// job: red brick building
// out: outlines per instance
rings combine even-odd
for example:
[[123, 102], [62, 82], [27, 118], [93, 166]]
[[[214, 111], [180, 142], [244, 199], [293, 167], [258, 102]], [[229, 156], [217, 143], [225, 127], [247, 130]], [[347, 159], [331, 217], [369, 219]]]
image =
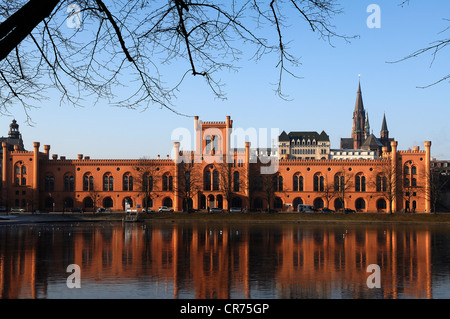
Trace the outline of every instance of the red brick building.
[[225, 122], [203, 122], [195, 116], [194, 125], [196, 150], [181, 153], [179, 143], [175, 141], [173, 158], [159, 159], [102, 160], [80, 155], [75, 159], [70, 159], [50, 153], [50, 145], [44, 145], [42, 150], [39, 142], [33, 143], [33, 151], [26, 151], [16, 144], [12, 151], [7, 141], [2, 142], [2, 171], [1, 204], [7, 208], [20, 207], [29, 211], [37, 209], [64, 211], [79, 209], [90, 211], [100, 207], [110, 208], [114, 211], [124, 211], [127, 202], [131, 209], [141, 209], [147, 206], [156, 210], [161, 206], [172, 207], [176, 212], [188, 207], [198, 209], [239, 207], [252, 210], [274, 209], [280, 211], [293, 211], [301, 204], [310, 204], [317, 208], [326, 207], [337, 209], [348, 208], [363, 212], [391, 211], [413, 210], [417, 212], [430, 212], [430, 202], [426, 196], [429, 186], [427, 177], [430, 169], [430, 141], [424, 142], [424, 151], [417, 146], [410, 151], [398, 151], [396, 141], [390, 141], [390, 149], [384, 145], [380, 158], [370, 160], [332, 160], [328, 159], [314, 160], [294, 159], [278, 160], [277, 156], [264, 157], [246, 141], [244, 149], [230, 149], [230, 141], [233, 128], [233, 121], [227, 116]]

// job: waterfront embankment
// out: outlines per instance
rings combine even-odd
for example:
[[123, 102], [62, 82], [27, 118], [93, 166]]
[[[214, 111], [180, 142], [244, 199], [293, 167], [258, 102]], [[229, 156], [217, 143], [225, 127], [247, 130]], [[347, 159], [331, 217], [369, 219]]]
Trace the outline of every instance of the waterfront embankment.
[[[391, 214], [387, 213], [352, 213], [348, 214], [338, 213], [325, 214], [321, 213], [213, 213], [195, 212], [197, 213], [160, 213], [138, 214], [138, 221], [145, 222], [157, 221], [162, 222], [232, 222], [259, 223], [377, 223], [432, 224], [437, 224], [450, 225], [450, 213], [425, 214], [421, 213], [395, 213]], [[37, 214], [25, 213], [5, 215], [0, 215], [0, 225], [11, 224], [38, 223], [79, 222], [123, 221], [127, 214], [119, 212], [94, 214], [92, 213], [65, 213], [51, 212], [53, 213]]]

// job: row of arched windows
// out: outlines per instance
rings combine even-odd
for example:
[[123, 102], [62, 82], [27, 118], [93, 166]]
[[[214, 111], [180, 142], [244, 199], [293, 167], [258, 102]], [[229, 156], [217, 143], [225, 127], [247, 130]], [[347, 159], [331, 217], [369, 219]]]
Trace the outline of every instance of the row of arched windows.
[[[134, 191], [134, 177], [129, 173], [125, 173], [122, 178], [122, 191]], [[83, 191], [94, 191], [94, 176], [90, 173], [83, 174]], [[103, 174], [103, 191], [114, 191], [114, 177], [109, 173]], [[73, 175], [68, 174], [63, 177], [64, 191], [75, 191], [75, 180]], [[173, 191], [173, 177], [166, 173], [162, 178], [162, 190], [167, 191]], [[55, 187], [55, 177], [50, 175], [44, 176], [44, 187], [45, 191], [54, 191]], [[153, 176], [146, 174], [143, 178], [143, 184], [142, 182], [143, 191], [153, 191]], [[24, 176], [23, 178], [22, 185], [26, 185], [26, 179]], [[21, 181], [16, 179], [16, 184], [19, 185]]]

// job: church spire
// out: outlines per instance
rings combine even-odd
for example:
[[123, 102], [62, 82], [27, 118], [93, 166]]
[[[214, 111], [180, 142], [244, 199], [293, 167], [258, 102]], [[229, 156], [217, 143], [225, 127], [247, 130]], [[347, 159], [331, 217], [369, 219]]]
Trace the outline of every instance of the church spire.
[[358, 150], [364, 141], [366, 136], [365, 132], [366, 132], [365, 128], [366, 124], [366, 113], [364, 109], [362, 97], [360, 81], [359, 80], [357, 95], [355, 104], [355, 108], [353, 114], [353, 122], [351, 138], [353, 138], [354, 148]]
[[380, 138], [383, 139], [388, 139], [389, 137], [389, 131], [388, 131], [386, 119], [385, 115], [384, 113], [383, 118], [382, 125], [380, 134]]

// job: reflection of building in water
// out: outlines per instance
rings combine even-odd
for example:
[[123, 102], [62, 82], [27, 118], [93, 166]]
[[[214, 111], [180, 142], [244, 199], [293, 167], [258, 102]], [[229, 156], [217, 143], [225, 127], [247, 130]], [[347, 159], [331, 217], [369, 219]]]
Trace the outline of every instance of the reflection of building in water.
[[[45, 298], [50, 286], [58, 283], [63, 285], [69, 274], [65, 272], [67, 265], [74, 263], [81, 267], [83, 281], [113, 284], [123, 284], [129, 280], [142, 282], [155, 281], [166, 288], [165, 296], [176, 298], [190, 297], [201, 298], [253, 298], [263, 295], [266, 290], [272, 296], [284, 298], [431, 298], [431, 234], [427, 228], [375, 227], [371, 226], [346, 228], [342, 226], [319, 228], [290, 225], [251, 226], [211, 225], [207, 223], [191, 225], [135, 225], [71, 228], [51, 232], [33, 228], [20, 228], [0, 233], [0, 298]], [[368, 289], [366, 284], [369, 274], [366, 270], [369, 264], [378, 264], [381, 268], [381, 289]], [[149, 296], [154, 296], [154, 292], [149, 291]]]
[[[337, 297], [332, 294], [338, 292], [338, 297], [351, 298], [368, 298], [372, 297], [397, 298], [401, 293], [405, 296], [416, 298], [431, 298], [431, 271], [430, 232], [426, 230], [408, 232], [370, 228], [359, 231], [348, 231], [344, 228], [333, 231], [323, 231], [315, 230], [305, 231], [293, 228], [284, 231], [283, 240], [276, 249], [278, 260], [282, 260], [275, 276], [281, 290], [282, 298], [330, 298]], [[371, 264], [379, 265], [381, 269], [381, 289], [367, 289], [367, 279], [373, 272], [367, 272], [367, 267]], [[352, 294], [340, 295], [340, 291], [352, 291]], [[352, 286], [351, 290], [346, 285]]]

